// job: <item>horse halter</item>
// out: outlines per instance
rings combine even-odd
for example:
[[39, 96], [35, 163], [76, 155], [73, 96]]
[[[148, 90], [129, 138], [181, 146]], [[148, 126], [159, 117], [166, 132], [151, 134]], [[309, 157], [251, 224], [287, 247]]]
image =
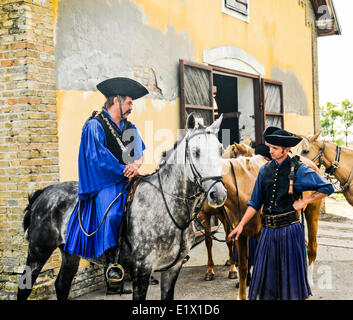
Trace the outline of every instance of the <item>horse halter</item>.
[[[335, 160], [332, 162], [330, 167], [326, 168], [325, 172], [330, 175], [334, 175], [339, 166], [340, 157], [341, 153], [341, 147], [340, 147], [336, 145], [336, 151]], [[315, 162], [319, 157], [319, 162], [318, 167], [320, 168], [323, 163], [323, 156], [325, 148], [325, 142], [323, 139], [323, 143], [322, 146], [319, 151], [318, 155], [313, 158], [312, 161]]]
[[[200, 135], [204, 134], [205, 135], [212, 134], [216, 136], [217, 137], [215, 133], [207, 131], [203, 131], [205, 132], [199, 132], [195, 133], [189, 137], [186, 137], [185, 152], [185, 164], [188, 163], [190, 167], [194, 177], [194, 182], [202, 192], [208, 193], [216, 183], [221, 182], [223, 185], [222, 176], [210, 176], [202, 177], [192, 160], [192, 157], [190, 152], [189, 141], [193, 138]], [[214, 181], [208, 189], [207, 192], [202, 185], [203, 181], [204, 182], [209, 180], [213, 180]], [[189, 161], [186, 160], [189, 159]]]
[[310, 161], [313, 161], [315, 163], [316, 160], [319, 159], [318, 168], [320, 168], [323, 163], [323, 155], [325, 148], [325, 142], [323, 139], [323, 144], [319, 151], [319, 153]]

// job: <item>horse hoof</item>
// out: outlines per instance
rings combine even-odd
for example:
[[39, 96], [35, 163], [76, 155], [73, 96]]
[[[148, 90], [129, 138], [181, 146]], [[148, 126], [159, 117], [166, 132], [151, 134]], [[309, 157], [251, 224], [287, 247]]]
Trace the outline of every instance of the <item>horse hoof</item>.
[[237, 279], [238, 278], [237, 273], [236, 271], [230, 271], [228, 275], [228, 278], [231, 279]]
[[207, 281], [211, 281], [215, 279], [215, 275], [213, 274], [208, 274], [210, 273], [206, 274], [204, 280]]

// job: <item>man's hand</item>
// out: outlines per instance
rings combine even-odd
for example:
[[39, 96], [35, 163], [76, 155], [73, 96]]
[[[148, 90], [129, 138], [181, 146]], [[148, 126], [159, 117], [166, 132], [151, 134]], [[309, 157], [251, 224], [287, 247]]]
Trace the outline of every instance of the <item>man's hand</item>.
[[138, 167], [135, 163], [131, 163], [126, 165], [124, 170], [123, 171], [124, 175], [130, 180], [135, 176], [138, 175]]
[[236, 228], [232, 230], [230, 234], [228, 235], [227, 239], [230, 241], [234, 235], [236, 235], [235, 240], [239, 240], [238, 239], [243, 230], [243, 227], [240, 223]]
[[298, 211], [305, 207], [307, 205], [311, 203], [322, 199], [326, 197], [327, 195], [328, 194], [317, 192], [314, 193], [302, 199], [296, 200], [293, 204], [293, 208]]
[[303, 208], [307, 205], [307, 202], [303, 199], [299, 199], [301, 200], [296, 200], [293, 204], [293, 208], [297, 211], [301, 210]]

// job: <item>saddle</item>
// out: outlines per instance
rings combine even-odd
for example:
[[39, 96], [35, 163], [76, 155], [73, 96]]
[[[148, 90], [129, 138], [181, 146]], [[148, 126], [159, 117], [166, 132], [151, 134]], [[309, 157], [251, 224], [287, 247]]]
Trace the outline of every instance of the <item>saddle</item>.
[[127, 214], [133, 200], [136, 189], [141, 180], [142, 176], [135, 176], [132, 180], [130, 184], [130, 186], [124, 208], [124, 215]]

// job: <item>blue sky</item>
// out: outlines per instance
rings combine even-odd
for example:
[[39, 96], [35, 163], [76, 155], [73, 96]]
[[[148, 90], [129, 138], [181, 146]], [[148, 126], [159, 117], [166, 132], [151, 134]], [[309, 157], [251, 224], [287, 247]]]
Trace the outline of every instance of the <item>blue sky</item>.
[[341, 26], [342, 32], [342, 36], [337, 36], [319, 37], [318, 42], [319, 68], [319, 94], [320, 106], [325, 105], [327, 101], [335, 103], [348, 99], [353, 103], [353, 15], [353, 0], [333, 0], [337, 15]]

